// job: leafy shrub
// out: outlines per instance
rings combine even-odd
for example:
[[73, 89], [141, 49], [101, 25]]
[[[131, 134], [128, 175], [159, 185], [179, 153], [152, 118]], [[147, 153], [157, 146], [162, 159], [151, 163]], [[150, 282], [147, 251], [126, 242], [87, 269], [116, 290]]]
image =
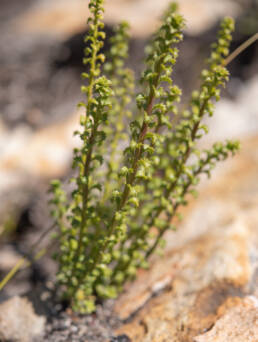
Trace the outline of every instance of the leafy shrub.
[[88, 20], [89, 30], [85, 39], [86, 45], [83, 63], [88, 66], [89, 71], [81, 75], [88, 82], [81, 87], [86, 99], [79, 106], [85, 107], [85, 114], [80, 117], [81, 130], [74, 132], [81, 138], [81, 146], [74, 149], [73, 167], [78, 175], [70, 180], [75, 184], [72, 194], [66, 194], [58, 180], [52, 182], [52, 213], [59, 228], [60, 247], [57, 257], [59, 264], [58, 281], [63, 287], [65, 296], [71, 301], [74, 309], [81, 312], [93, 312], [96, 297], [103, 298], [113, 298], [122, 290], [125, 282], [134, 279], [138, 269], [148, 267], [148, 260], [155, 250], [164, 244], [163, 236], [166, 231], [174, 228], [172, 222], [180, 207], [187, 204], [188, 194], [196, 194], [196, 187], [202, 174], [210, 174], [215, 165], [237, 151], [239, 147], [238, 142], [229, 141], [214, 144], [209, 150], [201, 150], [196, 143], [209, 131], [202, 119], [213, 115], [214, 107], [213, 101], [219, 101], [220, 91], [230, 76], [225, 66], [225, 59], [229, 52], [229, 46], [234, 25], [233, 20], [227, 17], [221, 23], [217, 42], [212, 45], [212, 51], [207, 63], [207, 68], [202, 72], [200, 90], [193, 91], [188, 110], [178, 110], [177, 104], [180, 100], [181, 90], [174, 84], [171, 76], [179, 53], [176, 46], [183, 38], [184, 19], [176, 11], [176, 7], [173, 3], [164, 16], [162, 25], [155, 35], [147, 51], [144, 71], [140, 80], [141, 92], [135, 96], [133, 72], [125, 67], [125, 61], [128, 56], [129, 24], [123, 23], [116, 28], [110, 42], [109, 60], [105, 63], [105, 56], [101, 53], [105, 37], [103, 19], [103, 0], [90, 0], [89, 5], [91, 16]]

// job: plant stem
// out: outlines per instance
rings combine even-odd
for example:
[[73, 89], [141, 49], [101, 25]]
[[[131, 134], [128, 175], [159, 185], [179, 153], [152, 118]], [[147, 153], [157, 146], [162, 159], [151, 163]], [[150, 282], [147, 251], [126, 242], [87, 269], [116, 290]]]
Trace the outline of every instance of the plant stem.
[[[0, 292], [6, 285], [15, 275], [23, 266], [27, 267], [28, 266], [32, 263], [25, 258], [20, 258], [17, 262], [13, 267], [1, 281], [0, 284]], [[33, 254], [35, 250], [45, 237], [55, 228], [55, 224], [54, 224], [44, 231], [38, 239], [33, 245], [30, 252]], [[46, 253], [47, 249], [45, 248], [41, 248], [32, 258], [33, 261], [37, 260]]]
[[[160, 240], [163, 236], [166, 231], [169, 227], [170, 222], [171, 222], [174, 217], [176, 213], [176, 211], [180, 205], [180, 203], [176, 203], [173, 205], [173, 209], [172, 212], [168, 215], [167, 220], [167, 226], [160, 230], [157, 237], [156, 237], [155, 241], [151, 247], [148, 250], [145, 255], [145, 258], [148, 259], [158, 245]], [[182, 196], [184, 196], [187, 192], [192, 183], [191, 184], [191, 180], [189, 180], [185, 185], [183, 189]], [[194, 176], [197, 176], [202, 170], [202, 168], [200, 167], [194, 172]], [[209, 161], [209, 159], [207, 159], [207, 164]]]
[[[191, 150], [189, 143], [188, 146], [181, 163], [181, 166], [175, 177], [176, 179], [175, 181], [171, 183], [170, 187], [165, 191], [164, 195], [167, 199], [177, 184], [177, 182], [183, 170], [183, 166], [184, 166], [190, 154]], [[206, 99], [203, 103], [201, 108], [200, 111], [200, 121], [196, 122], [193, 128], [191, 136], [192, 141], [193, 141], [197, 132], [202, 118], [205, 113], [205, 107], [207, 103], [208, 99]], [[163, 206], [159, 206], [156, 210], [152, 216], [150, 222], [147, 223], [148, 227], [153, 227], [156, 218], [160, 215], [163, 210]], [[129, 266], [131, 261], [127, 261], [126, 265], [119, 265], [119, 262], [117, 265], [114, 271], [114, 277], [120, 269], [125, 269]], [[146, 253], [146, 259], [151, 254], [156, 247], [159, 241], [163, 234], [163, 232], [161, 236], [159, 236], [161, 232], [160, 230], [159, 234], [156, 239], [154, 245], [156, 246], [152, 246], [151, 249], [150, 253]], [[137, 235], [137, 239], [142, 238], [146, 235], [146, 232], [141, 233], [143, 234]]]
[[[89, 147], [85, 159], [83, 167], [83, 176], [86, 180], [86, 184], [82, 184], [82, 212], [81, 223], [79, 233], [78, 246], [75, 255], [73, 263], [72, 275], [71, 280], [76, 270], [76, 266], [78, 262], [78, 259], [81, 254], [82, 247], [83, 243], [82, 243], [85, 231], [86, 223], [87, 219], [86, 214], [88, 205], [89, 187], [89, 177], [90, 165], [92, 157], [93, 147], [94, 142], [98, 124], [98, 120], [95, 120], [88, 143]], [[93, 94], [93, 89], [95, 81], [94, 75], [96, 67], [96, 63], [97, 55], [98, 50], [95, 44], [92, 44], [93, 51], [92, 55], [89, 79], [89, 84], [88, 86], [87, 97], [86, 116], [89, 115], [90, 111], [91, 102]], [[98, 36], [98, 28], [97, 23], [98, 21], [96, 17], [94, 19], [94, 31], [93, 36], [96, 40]]]
[[[258, 39], [258, 33], [256, 33], [250, 38], [242, 44], [227, 57], [221, 65], [226, 66], [231, 62], [241, 53]], [[160, 231], [154, 243], [146, 253], [145, 255], [146, 259], [150, 256], [157, 246], [160, 240], [164, 234], [167, 229], [167, 226], [166, 228]], [[179, 204], [176, 204], [173, 209], [173, 211], [168, 218], [168, 222], [172, 220], [175, 214], [175, 212]], [[193, 130], [192, 136], [192, 140], [193, 140], [198, 129], [201, 119], [200, 121], [196, 123], [196, 125]], [[160, 208], [157, 213], [154, 214], [152, 221], [151, 220], [150, 226], [153, 226], [155, 218], [155, 217], [159, 216], [162, 210]], [[190, 153], [190, 150], [189, 145], [183, 162], [182, 165], [186, 162]], [[172, 191], [176, 182], [172, 183], [166, 194], [167, 195]], [[188, 186], [184, 189], [183, 194], [184, 195], [187, 191], [189, 187], [192, 184], [188, 184]], [[181, 175], [179, 174], [180, 175], [176, 175], [176, 180]], [[198, 174], [201, 170], [198, 170], [197, 173]], [[202, 107], [205, 108], [205, 106]]]
[[[126, 182], [121, 198], [117, 207], [116, 212], [121, 211], [124, 207], [130, 194], [130, 188], [134, 183], [138, 168], [138, 163], [142, 156], [143, 152], [143, 148], [141, 145], [143, 143], [148, 130], [148, 125], [144, 120], [141, 127], [138, 138], [137, 142], [140, 146], [135, 150], [132, 163], [132, 173], [126, 177]], [[149, 117], [151, 115], [154, 102], [155, 98], [155, 94], [154, 89], [158, 85], [161, 73], [160, 66], [162, 62], [162, 58], [156, 62], [155, 69], [157, 73], [156, 79], [150, 90], [148, 98], [146, 112]], [[102, 254], [101, 254], [95, 248], [96, 252], [93, 258], [94, 262], [87, 273], [89, 274], [98, 264], [101, 259]], [[115, 212], [109, 226], [107, 235], [110, 236], [113, 234], [115, 227]], [[109, 240], [107, 238], [102, 248], [102, 253], [105, 253]]]
[[243, 43], [228, 56], [224, 61], [223, 65], [226, 66], [231, 62], [241, 53], [245, 50], [257, 40], [258, 40], [258, 32], [256, 33]]
[[20, 258], [14, 267], [13, 267], [3, 279], [0, 283], [0, 291], [4, 288], [7, 283], [11, 280], [21, 267], [25, 264], [26, 260], [25, 258], [21, 258], [21, 260]]

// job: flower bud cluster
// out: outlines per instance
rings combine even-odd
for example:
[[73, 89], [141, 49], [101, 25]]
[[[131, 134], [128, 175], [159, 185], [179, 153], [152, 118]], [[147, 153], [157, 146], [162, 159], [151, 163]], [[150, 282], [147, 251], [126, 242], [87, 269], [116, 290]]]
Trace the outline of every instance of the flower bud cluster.
[[[196, 142], [208, 133], [208, 127], [201, 122], [205, 115], [211, 116], [213, 113], [213, 99], [219, 100], [220, 87], [225, 85], [225, 83], [228, 79], [228, 73], [223, 64], [223, 57], [227, 57], [228, 50], [223, 49], [230, 44], [231, 36], [229, 33], [233, 28], [233, 23], [231, 19], [225, 18], [221, 24], [221, 28], [219, 32], [218, 43], [213, 45], [210, 59], [208, 61], [208, 69], [202, 72], [202, 82], [199, 90], [193, 92], [190, 104], [190, 110], [183, 112], [178, 124], [172, 130], [165, 132], [163, 130], [162, 142], [156, 149], [155, 160], [152, 169], [148, 169], [152, 180], [148, 182], [141, 197], [143, 204], [143, 208], [140, 214], [140, 219], [133, 226], [133, 235], [132, 240], [128, 247], [122, 251], [130, 256], [130, 261], [124, 264], [121, 259], [116, 267], [116, 272], [123, 270], [133, 265], [136, 269], [146, 264], [146, 260], [159, 245], [164, 244], [163, 235], [169, 228], [174, 229], [174, 225], [170, 223], [177, 213], [180, 206], [188, 204], [186, 198], [189, 193], [195, 194], [194, 188], [199, 182], [199, 174], [203, 173], [203, 167], [199, 168], [203, 159], [199, 159], [203, 153], [196, 146]], [[227, 143], [221, 151], [218, 150], [218, 157], [217, 161], [221, 160], [226, 150], [234, 154], [238, 145], [232, 142], [232, 146]], [[204, 166], [208, 163], [210, 167], [206, 170], [207, 175], [211, 170], [211, 164], [214, 164], [214, 157], [208, 159]], [[189, 163], [190, 156], [198, 161], [193, 163]], [[153, 231], [152, 227], [155, 227], [156, 232], [153, 237]], [[227, 35], [223, 34], [226, 29]], [[216, 54], [216, 61], [213, 60]], [[138, 252], [136, 257], [135, 251]], [[172, 127], [167, 126], [168, 129]], [[229, 149], [233, 146], [232, 150]]]
[[123, 22], [114, 28], [114, 34], [110, 39], [111, 49], [107, 55], [108, 59], [104, 66], [104, 70], [112, 82], [114, 93], [112, 100], [112, 108], [109, 114], [109, 124], [106, 131], [108, 138], [106, 149], [107, 152], [110, 156], [107, 163], [107, 174], [105, 180], [105, 185], [103, 200], [105, 202], [113, 191], [119, 179], [118, 175], [118, 171], [121, 165], [122, 157], [121, 153], [119, 153], [119, 148], [120, 144], [128, 144], [129, 140], [129, 136], [127, 128], [129, 120], [132, 116], [132, 113], [130, 109], [131, 103], [134, 96], [134, 72], [125, 66], [125, 62], [128, 57], [129, 32], [129, 26], [127, 22]]
[[[91, 16], [88, 21], [89, 30], [85, 39], [86, 45], [84, 62], [88, 67], [88, 72], [81, 74], [87, 82], [81, 89], [87, 99], [79, 105], [85, 108], [85, 114], [80, 117], [81, 129], [75, 132], [81, 140], [81, 146], [74, 149], [73, 167], [77, 175], [71, 179], [74, 185], [72, 193], [67, 195], [62, 189], [59, 181], [52, 181], [52, 213], [56, 224], [59, 228], [59, 249], [57, 255], [59, 266], [57, 277], [64, 290], [64, 294], [71, 302], [75, 310], [83, 313], [94, 311], [96, 298], [114, 298], [123, 288], [124, 282], [135, 277], [138, 269], [148, 267], [148, 259], [158, 247], [164, 246], [163, 234], [169, 229], [173, 229], [172, 220], [178, 213], [178, 208], [187, 204], [189, 194], [195, 195], [197, 185], [202, 174], [210, 175], [215, 165], [237, 151], [238, 142], [216, 143], [210, 150], [200, 150], [196, 144], [209, 129], [202, 123], [203, 117], [213, 115], [213, 101], [219, 99], [220, 89], [228, 79], [228, 73], [223, 64], [224, 59], [228, 54], [233, 22], [230, 18], [225, 18], [221, 25], [218, 41], [213, 46], [207, 69], [203, 71], [200, 89], [193, 92], [188, 110], [180, 112], [175, 104], [180, 101], [181, 91], [173, 82], [172, 74], [178, 55], [177, 45], [183, 38], [184, 19], [176, 13], [176, 8], [173, 4], [166, 13], [161, 26], [147, 49], [146, 67], [140, 80], [141, 92], [134, 97], [134, 75], [125, 65], [128, 54], [128, 25], [124, 22], [116, 28], [113, 36], [110, 40], [111, 48], [106, 62], [102, 50], [105, 37], [103, 19], [103, 0], [89, 0]], [[135, 100], [136, 114], [132, 114], [132, 100]]]

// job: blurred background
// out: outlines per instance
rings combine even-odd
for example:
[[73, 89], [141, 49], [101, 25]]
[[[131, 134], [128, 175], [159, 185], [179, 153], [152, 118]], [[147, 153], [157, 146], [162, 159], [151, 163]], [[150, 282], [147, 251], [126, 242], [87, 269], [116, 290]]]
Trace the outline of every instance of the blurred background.
[[[0, 0], [0, 7], [0, 191], [0, 278], [13, 266], [20, 256], [27, 256], [30, 247], [42, 230], [47, 228], [50, 221], [47, 206], [47, 192], [49, 180], [55, 177], [64, 177], [68, 174], [74, 141], [72, 134], [77, 125], [78, 113], [76, 106], [81, 97], [80, 92], [82, 64], [83, 38], [86, 31], [86, 21], [88, 14], [88, 0]], [[236, 29], [232, 46], [232, 50], [258, 31], [258, 0], [178, 0], [179, 9], [186, 19], [187, 23], [184, 42], [180, 45], [180, 56], [175, 73], [175, 81], [184, 91], [183, 101], [186, 102], [192, 89], [198, 84], [200, 72], [209, 53], [209, 46], [215, 40], [219, 22], [223, 16], [230, 15], [236, 19]], [[221, 101], [217, 107], [215, 115], [208, 123], [212, 128], [211, 133], [204, 143], [209, 143], [215, 139], [232, 138], [247, 139], [258, 134], [258, 48], [257, 43], [251, 46], [230, 64], [231, 79]], [[131, 25], [130, 57], [128, 64], [139, 75], [144, 55], [144, 46], [159, 23], [159, 19], [170, 1], [166, 0], [107, 0], [105, 19], [108, 36], [113, 25], [123, 20], [128, 20]], [[48, 260], [19, 275], [18, 281], [12, 283], [0, 297], [29, 290], [30, 286], [45, 278], [55, 266]]]

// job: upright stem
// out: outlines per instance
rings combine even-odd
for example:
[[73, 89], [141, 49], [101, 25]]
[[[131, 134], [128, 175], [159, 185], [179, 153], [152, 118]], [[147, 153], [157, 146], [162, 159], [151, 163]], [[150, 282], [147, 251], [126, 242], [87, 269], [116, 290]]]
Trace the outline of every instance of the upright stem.
[[[135, 150], [132, 162], [132, 173], [126, 177], [126, 183], [123, 190], [121, 198], [114, 214], [110, 222], [110, 226], [109, 226], [107, 235], [110, 236], [113, 234], [115, 227], [115, 222], [116, 212], [121, 211], [124, 207], [130, 194], [130, 187], [134, 184], [136, 176], [138, 169], [138, 163], [142, 156], [143, 152], [143, 148], [141, 144], [143, 143], [148, 130], [148, 125], [144, 119], [141, 127], [138, 138], [137, 143], [141, 145]], [[150, 90], [148, 98], [146, 112], [149, 117], [152, 112], [155, 96], [154, 88], [158, 85], [161, 72], [160, 67], [162, 60], [160, 60], [156, 63], [155, 70], [157, 73], [156, 80]], [[100, 261], [102, 256], [103, 255], [97, 251], [96, 252], [93, 259], [94, 261], [87, 273], [89, 274]], [[102, 253], [106, 251], [109, 241], [107, 238], [102, 248]]]
[[[97, 118], [95, 118], [94, 126], [93, 126], [88, 142], [89, 148], [87, 152], [83, 167], [83, 176], [86, 180], [86, 183], [82, 185], [82, 214], [80, 227], [79, 234], [78, 246], [75, 254], [72, 275], [74, 275], [78, 261], [79, 256], [80, 256], [83, 245], [82, 241], [84, 236], [87, 218], [86, 214], [87, 212], [89, 192], [89, 177], [90, 165], [92, 157], [93, 147], [98, 124]], [[95, 75], [94, 77], [96, 66], [96, 62], [98, 49], [94, 43], [93, 46], [93, 50], [90, 68], [89, 83], [87, 92], [86, 97], [87, 97], [86, 116], [90, 113], [91, 102], [93, 94], [93, 90], [95, 81]], [[93, 35], [97, 40], [98, 35], [97, 18], [94, 18], [94, 26], [95, 26]]]
[[[168, 228], [169, 226], [169, 224], [175, 215], [176, 211], [178, 208], [180, 204], [179, 203], [175, 203], [173, 206], [172, 212], [168, 215], [167, 220], [167, 224], [164, 228], [160, 230], [153, 244], [147, 251], [145, 255], [145, 258], [148, 259], [150, 255], [151, 255], [158, 245], [161, 239]], [[187, 192], [189, 188], [191, 185], [191, 181], [189, 180], [185, 185], [183, 189], [182, 196], [184, 196]], [[202, 168], [200, 167], [195, 171], [194, 176], [196, 176], [201, 172]]]
[[[184, 166], [190, 154], [191, 149], [189, 144], [181, 162], [181, 166], [177, 173], [175, 177], [176, 179], [175, 181], [171, 183], [170, 187], [165, 191], [164, 195], [167, 199], [177, 184], [177, 182], [183, 170], [183, 166]], [[198, 130], [199, 125], [203, 116], [205, 112], [204, 111], [206, 104], [208, 100], [205, 100], [200, 110], [200, 121], [196, 122], [193, 128], [191, 136], [191, 137], [193, 141]], [[148, 227], [153, 227], [156, 218], [160, 215], [163, 210], [163, 206], [159, 206], [156, 210], [152, 216], [150, 222], [147, 223]], [[160, 239], [164, 233], [162, 230], [161, 230], [156, 238], [153, 246], [148, 250], [150, 252], [146, 252], [146, 258], [150, 257], [149, 256], [153, 251], [156, 247]], [[115, 274], [120, 270], [121, 266], [121, 265], [118, 264], [114, 271], [114, 275]], [[137, 235], [137, 239], [142, 238], [146, 235], [146, 234], [145, 230], [141, 235], [142, 236]], [[131, 261], [129, 261], [125, 264], [127, 265], [123, 265], [123, 269], [128, 267], [129, 266]], [[177, 209], [177, 204], [176, 207]]]

